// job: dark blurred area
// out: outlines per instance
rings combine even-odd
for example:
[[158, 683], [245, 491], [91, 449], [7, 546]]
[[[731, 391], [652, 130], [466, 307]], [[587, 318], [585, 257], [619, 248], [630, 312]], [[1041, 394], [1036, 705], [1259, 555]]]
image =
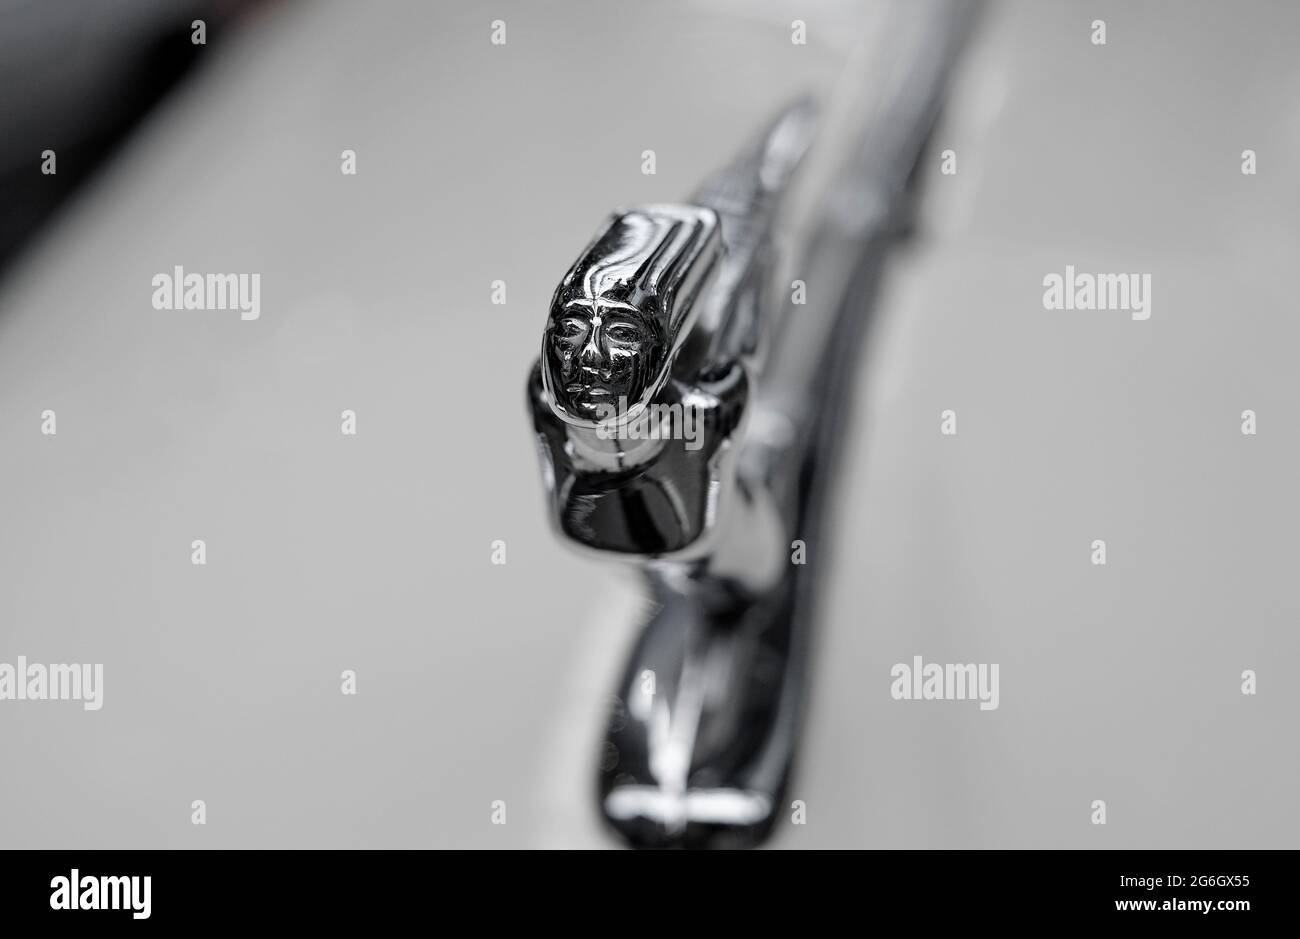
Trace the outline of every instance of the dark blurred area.
[[[141, 121], [220, 39], [233, 21], [259, 3], [255, 0], [11, 0], [0, 5], [0, 207], [0, 279], [4, 276], [23, 247], [51, 219], [59, 207], [110, 157]], [[44, 151], [54, 151], [54, 173], [43, 172]], [[203, 20], [201, 43], [196, 40], [195, 20]]]

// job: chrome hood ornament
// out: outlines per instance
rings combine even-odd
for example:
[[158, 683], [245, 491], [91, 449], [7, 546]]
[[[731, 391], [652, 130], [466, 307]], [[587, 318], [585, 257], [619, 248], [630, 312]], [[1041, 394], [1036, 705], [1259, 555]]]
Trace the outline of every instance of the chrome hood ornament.
[[[735, 162], [710, 179], [687, 204], [634, 206], [610, 216], [554, 291], [528, 393], [550, 517], [565, 541], [640, 564], [652, 608], [619, 685], [599, 761], [600, 808], [607, 823], [634, 846], [732, 847], [757, 844], [783, 817], [807, 688], [809, 649], [827, 496], [867, 315], [888, 250], [905, 228], [911, 204], [909, 180], [935, 114], [948, 70], [970, 18], [968, 5], [944, 2], [890, 7], [896, 19], [849, 63], [841, 92], [821, 108], [805, 100], [790, 107]], [[807, 303], [792, 303], [791, 276], [808, 283]]]
[[654, 205], [614, 213], [557, 287], [545, 329], [532, 403], [555, 517], [563, 534], [587, 547], [649, 558], [667, 556], [689, 548], [712, 527], [720, 468], [715, 458], [729, 443], [746, 394], [745, 374], [737, 368], [717, 377], [674, 373], [676, 362], [695, 321], [700, 294], [717, 270], [722, 250], [718, 215], [704, 206]]

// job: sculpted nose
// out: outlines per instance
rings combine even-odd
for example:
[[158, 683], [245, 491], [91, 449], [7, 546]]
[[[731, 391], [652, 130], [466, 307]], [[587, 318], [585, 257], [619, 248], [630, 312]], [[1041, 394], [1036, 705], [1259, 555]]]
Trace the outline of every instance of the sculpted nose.
[[606, 359], [598, 338], [598, 328], [593, 326], [588, 335], [579, 355], [580, 364], [591, 367], [602, 367]]

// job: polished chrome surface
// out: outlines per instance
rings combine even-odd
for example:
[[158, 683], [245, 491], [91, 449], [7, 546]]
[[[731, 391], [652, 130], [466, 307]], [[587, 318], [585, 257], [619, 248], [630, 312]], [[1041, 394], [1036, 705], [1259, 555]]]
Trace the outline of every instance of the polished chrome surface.
[[633, 420], [662, 392], [679, 347], [690, 327], [695, 300], [721, 253], [717, 217], [710, 209], [691, 206], [647, 206], [614, 214], [566, 275], [555, 292], [543, 342], [542, 375], [547, 398], [556, 414], [569, 425], [593, 429], [604, 420]]
[[[806, 694], [817, 568], [805, 559], [819, 548], [843, 413], [870, 305], [889, 249], [907, 230], [912, 169], [938, 108], [942, 86], [967, 25], [969, 4], [899, 10], [888, 50], [861, 48], [836, 101], [791, 105], [741, 156], [702, 187], [689, 205], [640, 207], [618, 212], [600, 229], [556, 289], [528, 392], [551, 515], [560, 533], [575, 544], [641, 562], [652, 607], [620, 682], [600, 759], [599, 792], [605, 820], [634, 846], [749, 846], [763, 840], [783, 811]], [[792, 302], [790, 271], [812, 287], [807, 303]], [[657, 415], [676, 416], [664, 434]]]

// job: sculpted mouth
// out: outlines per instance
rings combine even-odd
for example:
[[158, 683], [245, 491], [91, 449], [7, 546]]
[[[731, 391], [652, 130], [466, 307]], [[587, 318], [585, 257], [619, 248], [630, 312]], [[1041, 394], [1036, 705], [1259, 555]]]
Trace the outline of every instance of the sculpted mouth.
[[589, 397], [605, 397], [613, 394], [607, 389], [600, 386], [585, 385], [580, 383], [574, 383], [566, 386], [566, 391], [570, 393], [583, 393]]

